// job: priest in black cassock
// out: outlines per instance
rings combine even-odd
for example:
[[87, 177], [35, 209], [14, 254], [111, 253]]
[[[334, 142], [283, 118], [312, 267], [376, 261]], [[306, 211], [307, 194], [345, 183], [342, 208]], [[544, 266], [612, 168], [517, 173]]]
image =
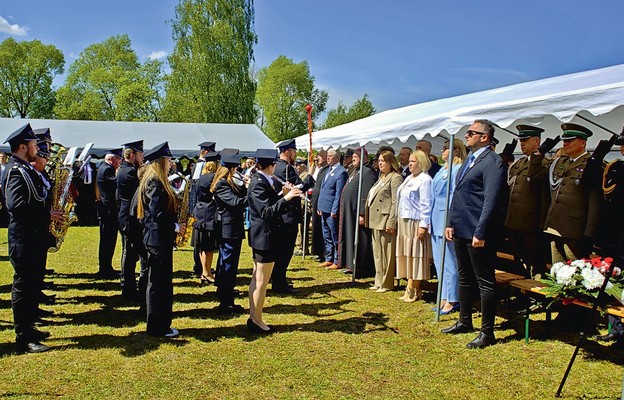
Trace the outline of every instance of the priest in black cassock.
[[[371, 188], [378, 179], [378, 175], [368, 163], [368, 152], [363, 149], [364, 160], [361, 191], [359, 191], [361, 149], [357, 149], [353, 154], [351, 172], [341, 195], [341, 208], [339, 226], [339, 265], [353, 272], [353, 263], [355, 236], [355, 227], [357, 222], [359, 228], [356, 267], [356, 278], [372, 277], [375, 273], [371, 239], [371, 230], [358, 222], [364, 217], [366, 199]], [[357, 204], [359, 198], [360, 203], [359, 216], [357, 214]]]

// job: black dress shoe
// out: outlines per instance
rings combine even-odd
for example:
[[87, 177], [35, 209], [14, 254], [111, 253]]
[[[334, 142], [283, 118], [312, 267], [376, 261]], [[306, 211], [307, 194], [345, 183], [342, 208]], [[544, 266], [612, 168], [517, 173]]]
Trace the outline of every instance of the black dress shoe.
[[466, 348], [471, 349], [481, 349], [495, 344], [496, 340], [494, 336], [487, 335], [481, 331], [478, 336], [473, 340], [466, 345]]
[[622, 341], [624, 337], [620, 334], [613, 331], [609, 333], [604, 335], [597, 335], [593, 336], [593, 339], [604, 342], [611, 342]]
[[47, 295], [43, 294], [39, 297], [40, 303], [48, 305], [54, 305], [56, 301], [56, 296], [55, 294], [51, 295]]
[[111, 270], [107, 270], [101, 271], [98, 272], [98, 278], [107, 280], [111, 280], [120, 278], [120, 271], [112, 269]]
[[247, 321], [247, 326], [248, 330], [252, 333], [259, 334], [270, 334], [275, 332], [274, 327], [273, 329], [270, 325], [268, 330], [263, 329], [255, 323], [253, 321], [250, 317]]
[[49, 321], [45, 320], [40, 317], [36, 317], [33, 321], [33, 326], [35, 327], [39, 327], [49, 325], [50, 323]]
[[45, 272], [46, 275], [50, 275], [55, 273], [55, 270], [53, 269], [46, 269]]
[[45, 317], [54, 315], [54, 311], [50, 310], [38, 309], [37, 312], [38, 316], [41, 317]]
[[242, 306], [238, 305], [219, 305], [217, 309], [217, 312], [222, 315], [240, 315], [245, 313], [245, 309]]
[[467, 325], [458, 320], [455, 324], [450, 327], [442, 329], [441, 331], [442, 333], [453, 334], [467, 333], [473, 331], [473, 327], [471, 325]]
[[49, 338], [51, 336], [50, 332], [46, 331], [42, 331], [35, 329], [34, 328], [31, 334], [31, 335], [34, 340], [38, 342], [45, 339]]
[[29, 342], [27, 343], [17, 343], [16, 348], [17, 346], [17, 351], [21, 353], [41, 353], [50, 350], [50, 347], [49, 347], [38, 342]]
[[279, 286], [277, 287], [272, 287], [272, 291], [277, 293], [284, 294], [294, 295], [299, 293], [299, 291], [291, 286]]

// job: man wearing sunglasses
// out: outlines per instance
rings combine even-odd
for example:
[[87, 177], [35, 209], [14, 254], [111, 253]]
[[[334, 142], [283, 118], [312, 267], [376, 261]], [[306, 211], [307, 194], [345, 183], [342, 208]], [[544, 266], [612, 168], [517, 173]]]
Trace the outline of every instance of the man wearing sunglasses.
[[443, 329], [442, 332], [452, 334], [467, 333], [473, 331], [472, 316], [473, 294], [478, 291], [480, 295], [482, 315], [482, 324], [480, 334], [467, 345], [468, 349], [482, 348], [495, 344], [494, 321], [496, 309], [494, 261], [495, 255], [495, 237], [500, 230], [499, 221], [503, 218], [500, 192], [504, 184], [506, 170], [501, 159], [490, 147], [496, 129], [489, 120], [476, 120], [470, 127], [465, 136], [466, 145], [470, 150], [468, 157], [459, 170], [445, 234], [446, 239], [453, 241], [458, 263], [460, 312], [459, 320], [451, 327]]

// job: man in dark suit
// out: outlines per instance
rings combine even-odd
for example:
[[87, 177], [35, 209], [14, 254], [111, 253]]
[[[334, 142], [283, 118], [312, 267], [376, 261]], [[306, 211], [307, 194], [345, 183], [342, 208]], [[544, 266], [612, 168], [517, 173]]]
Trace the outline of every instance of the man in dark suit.
[[[301, 201], [292, 201], [287, 204], [285, 213], [281, 214], [279, 218], [279, 226], [276, 232], [276, 237], [280, 246], [279, 251], [276, 253], [274, 269], [271, 277], [273, 291], [286, 294], [293, 294], [297, 292], [286, 280], [286, 272], [293, 255], [299, 225], [302, 221], [303, 215]], [[279, 151], [279, 158], [276, 163], [273, 175], [278, 178], [274, 180], [274, 188], [277, 193], [286, 192], [285, 183], [289, 183], [293, 187], [297, 187], [303, 191], [307, 191], [309, 183], [303, 183], [293, 165], [296, 154], [296, 144], [294, 139], [289, 139], [277, 144]]]
[[508, 169], [509, 201], [505, 223], [506, 228], [508, 228], [516, 265], [529, 277], [546, 272], [543, 227], [544, 221], [549, 203], [549, 199], [547, 187], [548, 168], [551, 160], [543, 158], [559, 141], [559, 136], [555, 139], [547, 138], [540, 147], [540, 140], [543, 129], [528, 125], [517, 125], [522, 152], [525, 156], [514, 162]]
[[504, 184], [506, 170], [499, 156], [489, 148], [494, 135], [495, 128], [489, 120], [476, 120], [470, 127], [465, 136], [467, 146], [470, 150], [469, 156], [460, 168], [445, 234], [447, 240], [453, 240], [458, 263], [459, 280], [460, 316], [458, 321], [452, 326], [441, 331], [452, 334], [469, 332], [473, 330], [472, 317], [472, 309], [473, 295], [477, 289], [480, 294], [482, 317], [482, 324], [480, 334], [466, 346], [468, 348], [483, 348], [495, 343], [494, 326], [496, 307], [494, 261], [495, 255], [494, 236], [501, 230], [497, 225], [503, 216], [501, 212], [500, 195], [501, 189]]
[[114, 253], [117, 239], [118, 227], [118, 209], [116, 197], [117, 182], [116, 181], [116, 171], [121, 163], [122, 155], [122, 148], [109, 151], [97, 172], [97, 181], [100, 197], [97, 203], [99, 223], [100, 223], [100, 237], [98, 258], [99, 260], [99, 276], [106, 279], [114, 279], [119, 277], [119, 272], [113, 269], [112, 260]]
[[[139, 252], [129, 235], [130, 231], [130, 215], [131, 203], [134, 196], [139, 185], [139, 179], [137, 175], [137, 171], [143, 161], [143, 140], [131, 142], [123, 145], [123, 155], [124, 159], [119, 168], [116, 179], [117, 187], [117, 199], [119, 206], [118, 218], [119, 230], [121, 234], [122, 244], [121, 269], [121, 278], [122, 296], [125, 300], [134, 301], [139, 301], [135, 270], [136, 264], [140, 257]], [[141, 256], [141, 261], [140, 282], [147, 285], [147, 260]]]
[[412, 174], [409, 170], [409, 158], [411, 154], [412, 151], [410, 147], [402, 147], [399, 152], [398, 159], [400, 167], [400, 171], [399, 171], [403, 178], [403, 179], [408, 178], [406, 177]]
[[9, 217], [8, 233], [9, 251], [9, 259], [14, 269], [11, 297], [16, 336], [16, 345], [19, 352], [39, 353], [50, 349], [40, 342], [49, 336], [49, 332], [41, 332], [33, 327], [37, 312], [41, 274], [37, 265], [45, 256], [48, 246], [48, 229], [51, 215], [46, 206], [47, 191], [41, 178], [30, 163], [36, 160], [38, 148], [37, 139], [28, 123], [10, 135], [4, 143], [9, 143], [13, 155], [12, 160], [7, 166], [2, 176], [2, 190]]
[[340, 196], [348, 178], [348, 174], [344, 167], [339, 163], [340, 159], [340, 154], [337, 150], [330, 149], [328, 152], [328, 161], [329, 167], [327, 172], [323, 178], [321, 183], [317, 209], [317, 214], [321, 216], [323, 235], [325, 246], [324, 262], [319, 265], [332, 269], [340, 269], [338, 255], [338, 229], [340, 206]]
[[[429, 156], [431, 152], [432, 148], [432, 145], [430, 141], [426, 140], [423, 139], [418, 141], [415, 147], [416, 150], [420, 150], [424, 152]], [[437, 163], [432, 163], [432, 164], [429, 170], [427, 171], [429, 175], [433, 178], [436, 174], [441, 168], [441, 166], [436, 162]]]
[[317, 214], [318, 204], [318, 200], [322, 181], [329, 167], [328, 167], [326, 159], [327, 157], [327, 153], [324, 149], [318, 152], [315, 161], [316, 165], [312, 176], [315, 180], [315, 184], [312, 193], [311, 201], [312, 213], [311, 217], [312, 243], [311, 254], [323, 260], [325, 251], [322, 228], [321, 216]]

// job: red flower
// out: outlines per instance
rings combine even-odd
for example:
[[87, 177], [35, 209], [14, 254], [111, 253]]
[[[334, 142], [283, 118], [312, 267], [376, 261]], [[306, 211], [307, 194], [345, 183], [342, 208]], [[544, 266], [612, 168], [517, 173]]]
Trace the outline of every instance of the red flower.
[[609, 257], [605, 257], [603, 261], [609, 266], [610, 266], [613, 261], [613, 258]]
[[597, 267], [601, 267], [602, 263], [601, 259], [598, 257], [594, 258], [592, 258], [591, 261], [592, 266]]

